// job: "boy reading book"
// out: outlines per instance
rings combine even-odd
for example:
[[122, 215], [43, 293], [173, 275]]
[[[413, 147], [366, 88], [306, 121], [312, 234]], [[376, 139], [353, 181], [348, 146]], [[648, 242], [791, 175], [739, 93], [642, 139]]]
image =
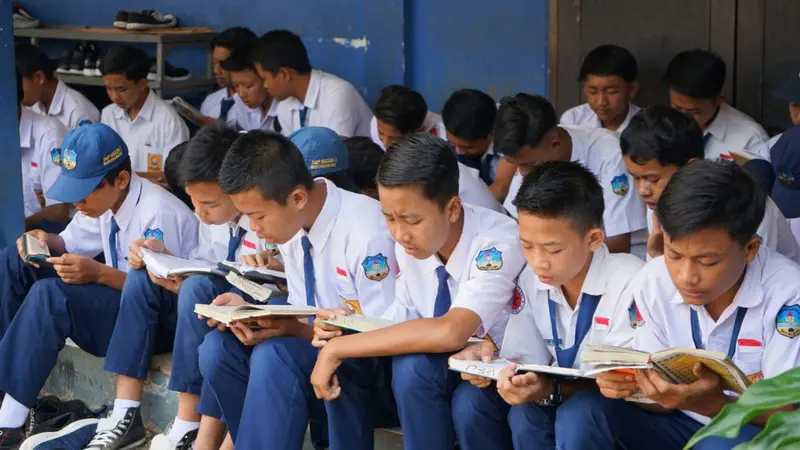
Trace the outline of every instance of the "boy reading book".
[[[665, 255], [649, 262], [637, 277], [634, 293], [638, 314], [633, 347], [650, 353], [673, 347], [705, 349], [724, 353], [752, 380], [773, 377], [800, 364], [800, 341], [796, 318], [800, 310], [800, 268], [781, 255], [762, 246], [755, 233], [764, 213], [765, 196], [745, 172], [731, 162], [698, 161], [683, 168], [673, 176], [657, 203], [656, 214], [663, 230]], [[559, 447], [565, 449], [590, 449], [629, 448], [670, 449], [683, 447], [692, 435], [735, 398], [724, 391], [719, 377], [700, 363], [692, 368], [699, 381], [689, 384], [672, 384], [651, 370], [636, 370], [634, 374], [607, 373], [598, 375], [597, 383], [603, 396], [594, 396], [580, 409], [575, 410], [559, 436]], [[733, 439], [714, 437], [702, 440], [694, 449], [730, 449], [755, 437], [774, 410], [757, 416]], [[641, 405], [616, 399], [630, 396], [637, 389], [658, 405]]]
[[[389, 148], [378, 170], [377, 179], [382, 212], [395, 240], [400, 273], [393, 308], [383, 316], [403, 323], [365, 333], [335, 337], [338, 332], [315, 322], [316, 340], [330, 340], [322, 347], [311, 379], [317, 396], [326, 399], [331, 450], [372, 448], [374, 426], [385, 426], [391, 417], [398, 414], [407, 449], [452, 448], [455, 439], [450, 401], [458, 376], [448, 369], [447, 357], [464, 346], [474, 333], [498, 343], [502, 340], [515, 281], [525, 262], [517, 241], [517, 224], [505, 215], [483, 208], [462, 204], [458, 195], [459, 170], [456, 156], [445, 141], [428, 133], [418, 133], [402, 138]], [[327, 318], [324, 311], [318, 317]]]
[[[226, 155], [220, 175], [220, 184], [239, 210], [249, 217], [252, 229], [261, 238], [278, 245], [285, 264], [290, 304], [334, 308], [349, 305], [367, 315], [381, 315], [393, 301], [396, 266], [393, 243], [381, 216], [378, 202], [365, 196], [348, 192], [322, 178], [313, 179], [311, 172], [326, 167], [326, 159], [305, 161], [303, 153], [287, 138], [271, 133], [252, 131], [241, 136]], [[216, 330], [209, 333], [200, 349], [200, 370], [215, 398], [237, 448], [301, 449], [310, 419], [312, 439], [318, 447], [327, 446], [324, 405], [314, 395], [309, 379], [318, 352], [311, 344], [313, 333], [307, 319], [260, 319], [256, 322], [234, 323], [226, 333]], [[236, 294], [226, 294], [213, 301], [217, 305], [242, 305], [245, 301]], [[308, 139], [309, 149], [315, 145]]]
[[[519, 278], [500, 356], [511, 360], [570, 368], [583, 368], [578, 355], [587, 344], [629, 345], [636, 323], [630, 320], [629, 309], [633, 302], [630, 284], [644, 262], [631, 254], [611, 254], [604, 243], [603, 218], [604, 208], [603, 189], [592, 173], [577, 163], [552, 161], [539, 165], [526, 176], [514, 202], [519, 211], [519, 235], [528, 265]], [[466, 375], [461, 377], [473, 383], [461, 382], [453, 397], [453, 416], [460, 446], [464, 449], [511, 448], [554, 448], [556, 433], [562, 422], [571, 420], [569, 411], [581, 407], [583, 390], [597, 390], [595, 384], [585, 379], [571, 381], [542, 374], [530, 373], [515, 375], [513, 365], [501, 370], [495, 387], [482, 378]], [[475, 360], [492, 354], [485, 344], [475, 344], [452, 358]]]

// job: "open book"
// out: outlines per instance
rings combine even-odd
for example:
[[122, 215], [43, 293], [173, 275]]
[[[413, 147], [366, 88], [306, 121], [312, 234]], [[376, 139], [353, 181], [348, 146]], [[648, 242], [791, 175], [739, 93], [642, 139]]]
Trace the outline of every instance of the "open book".
[[297, 318], [313, 316], [316, 314], [317, 308], [308, 306], [281, 305], [253, 305], [221, 306], [201, 304], [196, 304], [194, 312], [198, 314], [228, 325], [235, 321], [266, 317]]
[[621, 347], [602, 345], [588, 345], [581, 353], [581, 361], [591, 366], [595, 369], [614, 368], [637, 368], [645, 366], [658, 371], [664, 379], [676, 384], [689, 384], [699, 380], [692, 371], [695, 364], [702, 363], [710, 370], [719, 375], [722, 381], [723, 389], [741, 394], [751, 384], [747, 376], [724, 353], [690, 348], [672, 348], [650, 354], [646, 352]]
[[[513, 363], [512, 362], [501, 358], [488, 363], [482, 361], [460, 360], [450, 358], [448, 362], [450, 370], [484, 377], [496, 380], [497, 376], [501, 369]], [[613, 370], [612, 368], [585, 371], [577, 369], [554, 366], [535, 364], [517, 364], [515, 374], [531, 372], [545, 374], [555, 377], [562, 378], [584, 378], [591, 379], [595, 378], [596, 374], [604, 371]]]
[[[359, 332], [365, 332], [377, 330], [401, 323], [401, 322], [394, 321], [382, 318], [359, 315], [345, 315], [337, 314], [335, 318], [331, 320], [326, 320], [318, 319], [320, 322], [325, 323], [349, 330]], [[472, 337], [467, 341], [470, 343], [484, 342], [484, 340], [476, 337]]]
[[256, 282], [267, 283], [285, 282], [286, 278], [285, 273], [267, 269], [253, 267], [245, 264], [227, 261], [216, 264], [200, 261], [192, 261], [142, 248], [141, 253], [148, 270], [158, 277], [166, 278], [170, 275], [212, 274], [225, 277], [228, 272], [233, 272], [245, 278]]
[[204, 117], [202, 113], [186, 101], [180, 97], [175, 97], [169, 101], [169, 102], [181, 116], [194, 125], [201, 126], [202, 124], [200, 119]]

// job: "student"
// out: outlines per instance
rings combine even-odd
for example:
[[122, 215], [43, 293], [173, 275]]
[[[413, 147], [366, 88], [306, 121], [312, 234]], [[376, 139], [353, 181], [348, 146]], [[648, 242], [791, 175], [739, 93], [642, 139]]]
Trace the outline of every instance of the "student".
[[445, 139], [445, 130], [440, 115], [429, 111], [423, 96], [419, 93], [407, 87], [399, 85], [388, 85], [381, 90], [375, 108], [375, 113], [370, 123], [370, 134], [373, 140], [385, 150], [400, 138], [405, 135], [417, 132], [427, 132]]
[[348, 170], [356, 186], [360, 192], [378, 201], [377, 185], [375, 180], [380, 163], [384, 155], [384, 150], [370, 138], [357, 136], [343, 140], [348, 149], [349, 168]]
[[[394, 239], [400, 273], [393, 307], [383, 317], [404, 323], [367, 333], [341, 336], [341, 330], [315, 322], [315, 336], [318, 345], [327, 340], [319, 354], [311, 379], [316, 395], [326, 400], [331, 450], [372, 448], [374, 427], [397, 415], [404, 434], [405, 449], [452, 449], [455, 440], [450, 401], [458, 377], [446, 367], [449, 354], [463, 348], [473, 333], [497, 343], [501, 343], [516, 279], [524, 264], [515, 222], [503, 214], [461, 203], [458, 194], [458, 164], [455, 155], [445, 141], [426, 133], [418, 133], [401, 139], [390, 148], [380, 166], [377, 179], [382, 211]], [[319, 317], [328, 318], [333, 312], [321, 311]]]
[[522, 180], [522, 176], [539, 163], [551, 160], [574, 161], [586, 166], [599, 180], [604, 190], [605, 211], [604, 224], [607, 246], [612, 253], [624, 253], [629, 251], [631, 246], [631, 233], [646, 228], [645, 207], [637, 193], [630, 189], [629, 178], [619, 150], [619, 140], [617, 135], [604, 129], [589, 129], [558, 125], [552, 105], [543, 97], [524, 94], [502, 99], [494, 132], [495, 147], [510, 162], [519, 166], [519, 174], [515, 175], [511, 188], [504, 204], [509, 213], [516, 217], [517, 213], [513, 202]]
[[[620, 141], [623, 160], [636, 185], [637, 191], [648, 207], [647, 219], [650, 236], [648, 243], [648, 251], [650, 257], [663, 255], [663, 233], [653, 213], [661, 195], [673, 175], [682, 167], [694, 161], [702, 160], [704, 156], [702, 134], [699, 126], [682, 113], [660, 105], [656, 105], [644, 110], [632, 119], [628, 128], [623, 132]], [[800, 261], [800, 248], [792, 235], [789, 224], [773, 201], [767, 198], [764, 217], [757, 231], [763, 246], [773, 249], [795, 261]]]
[[64, 126], [54, 118], [39, 114], [23, 107], [23, 84], [19, 69], [16, 73], [21, 160], [23, 201], [26, 230], [41, 229], [47, 232], [57, 233], [61, 231], [69, 220], [69, 206], [48, 197], [46, 195], [58, 176], [59, 172], [61, 144], [67, 132]]
[[320, 126], [330, 128], [342, 137], [369, 136], [369, 122], [373, 114], [356, 89], [348, 82], [334, 75], [318, 70], [312, 70], [306, 49], [300, 37], [287, 30], [273, 30], [262, 36], [256, 48], [254, 62], [259, 75], [264, 81], [264, 85], [275, 99], [281, 102], [278, 111], [278, 118], [283, 128], [282, 133], [287, 136], [300, 128], [307, 126]]
[[324, 178], [334, 183], [335, 187], [357, 194], [362, 194], [354, 182], [349, 172], [349, 151], [342, 139], [331, 129], [323, 127], [305, 127], [291, 134], [288, 138], [302, 153], [306, 165], [313, 178]]
[[[260, 132], [251, 132], [241, 136], [227, 154], [220, 175], [220, 184], [239, 210], [249, 216], [252, 229], [261, 238], [278, 244], [285, 264], [290, 304], [335, 308], [347, 306], [371, 316], [380, 316], [393, 303], [396, 268], [394, 244], [380, 215], [379, 203], [365, 196], [349, 193], [322, 179], [313, 179], [302, 153], [286, 137]], [[326, 426], [323, 403], [315, 398], [308, 378], [316, 360], [317, 350], [310, 344], [314, 333], [306, 320], [258, 320], [259, 331], [244, 323], [233, 324], [229, 332], [211, 331], [200, 348], [200, 370], [219, 406], [236, 446], [242, 448], [301, 449], [310, 418], [313, 439], [319, 448], [327, 445], [327, 432], [317, 433], [317, 425]], [[214, 299], [214, 304], [245, 304], [241, 296], [227, 294]]]
[[729, 152], [739, 152], [746, 151], [761, 158], [769, 160], [768, 148], [766, 144], [768, 137], [763, 128], [756, 122], [745, 114], [728, 105], [722, 92], [726, 76], [725, 63], [716, 55], [707, 51], [698, 49], [679, 53], [669, 62], [663, 79], [669, 87], [670, 102], [672, 107], [693, 117], [701, 127], [704, 133], [706, 159], [733, 159]]
[[[792, 318], [800, 309], [800, 268], [784, 257], [762, 246], [755, 234], [765, 210], [765, 196], [746, 173], [732, 163], [700, 160], [678, 171], [667, 186], [657, 204], [656, 213], [664, 231], [666, 255], [649, 262], [641, 271], [633, 291], [640, 319], [635, 330], [633, 348], [649, 352], [678, 347], [703, 349], [725, 353], [753, 381], [773, 377], [800, 365], [800, 343]], [[721, 390], [719, 377], [698, 363], [692, 370], [700, 380], [688, 385], [676, 385], [662, 379], [655, 371], [637, 370], [635, 376], [611, 373], [598, 375], [599, 392], [588, 392], [567, 411], [571, 420], [559, 430], [558, 447], [566, 450], [624, 448], [670, 449], [683, 447], [696, 431], [718, 414], [723, 406], [736, 400]], [[699, 450], [729, 449], [754, 437], [777, 410], [771, 410], [754, 418], [732, 439], [717, 437], [706, 438], [692, 448]], [[648, 406], [622, 400], [638, 390], [657, 404]]]
[[228, 59], [234, 50], [248, 47], [257, 41], [258, 37], [249, 28], [239, 27], [233, 27], [220, 32], [211, 42], [212, 58], [212, 66], [217, 82], [221, 89], [207, 96], [202, 103], [200, 110], [203, 115], [215, 119], [221, 119], [226, 122], [231, 109], [237, 101], [236, 94], [236, 89], [231, 80], [230, 73], [222, 67], [222, 63]]
[[119, 45], [112, 48], [102, 57], [101, 70], [107, 93], [113, 103], [102, 110], [101, 121], [116, 131], [124, 140], [130, 150], [130, 157], [133, 170], [140, 176], [160, 184], [165, 184], [163, 166], [169, 151], [177, 145], [189, 139], [189, 132], [185, 123], [173, 108], [168, 105], [149, 88], [147, 78], [150, 68], [150, 59], [143, 50], [127, 45]]
[[234, 50], [226, 60], [221, 63], [221, 68], [229, 73], [232, 84], [240, 101], [231, 108], [226, 122], [234, 124], [247, 131], [253, 130], [274, 131], [279, 133], [282, 129], [277, 117], [278, 101], [273, 99], [265, 87], [262, 79], [256, 71], [250, 58], [251, 44]]
[[171, 150], [165, 162], [164, 167], [166, 186], [169, 191], [191, 209], [194, 209], [191, 199], [186, 192], [180, 179], [179, 171], [179, 167], [188, 142], [179, 144]]
[[793, 234], [800, 246], [800, 194], [800, 148], [800, 126], [796, 126], [786, 131], [783, 135], [771, 149], [772, 163], [777, 176], [771, 191], [772, 198], [788, 221]]
[[[781, 100], [788, 102], [789, 115], [793, 125], [800, 125], [800, 69], [790, 75], [784, 84], [773, 92], [773, 96]], [[771, 137], [768, 142], [769, 148], [772, 148], [783, 133]]]
[[564, 125], [570, 125], [594, 128], [603, 128], [620, 133], [626, 128], [631, 118], [641, 109], [630, 102], [639, 90], [638, 73], [638, 65], [634, 56], [625, 48], [614, 45], [601, 45], [588, 53], [581, 66], [579, 80], [582, 84], [587, 103], [569, 109], [561, 116], [560, 123]]
[[[644, 261], [630, 254], [611, 254], [605, 245], [602, 225], [604, 205], [602, 188], [594, 176], [584, 167], [574, 162], [551, 161], [543, 163], [527, 175], [515, 200], [519, 212], [520, 239], [528, 264], [519, 278], [500, 356], [514, 361], [583, 369], [577, 356], [585, 344], [629, 346], [636, 323], [631, 321], [629, 311], [633, 301], [630, 285]], [[557, 412], [559, 407], [569, 405], [573, 394], [585, 389], [597, 389], [596, 385], [583, 380], [567, 381], [536, 374], [514, 375], [513, 366], [502, 371], [495, 388], [487, 379], [465, 375], [453, 396], [453, 418], [461, 449], [516, 448], [554, 448], [556, 431], [569, 417]], [[482, 355], [491, 355], [493, 349], [485, 344], [474, 344], [453, 357], [459, 359], [480, 360]], [[535, 404], [542, 401], [550, 402], [547, 406]]]
[[[5, 361], [25, 362], [0, 366], [0, 391], [7, 393], [0, 409], [0, 430], [5, 448], [13, 448], [25, 438], [23, 425], [67, 338], [92, 355], [105, 357], [120, 305], [120, 294], [129, 268], [125, 250], [130, 242], [141, 237], [157, 239], [173, 254], [186, 258], [197, 243], [196, 220], [190, 210], [163, 189], [132, 173], [126, 145], [112, 129], [103, 124], [78, 127], [65, 138], [61, 154], [61, 173], [47, 195], [65, 203], [73, 203], [79, 212], [61, 234], [49, 234], [37, 229], [27, 234], [47, 245], [52, 255], [45, 264], [26, 264], [21, 258], [21, 237], [17, 243], [18, 256], [12, 248], [3, 251], [4, 268], [0, 272], [0, 307], [2, 311], [0, 354]], [[108, 265], [99, 263], [91, 258], [102, 252]], [[82, 431], [91, 437], [94, 426]]]
[[[191, 288], [183, 289], [184, 280], [180, 278], [160, 279], [149, 272], [142, 260], [140, 247], [161, 253], [170, 253], [161, 240], [138, 238], [131, 243], [128, 262], [130, 270], [124, 284], [119, 302], [119, 310], [106, 353], [105, 370], [117, 375], [114, 409], [109, 418], [101, 421], [88, 449], [132, 448], [142, 444], [146, 435], [140, 408], [142, 389], [150, 367], [150, 355], [172, 351], [178, 314], [188, 314], [196, 318], [193, 310], [186, 310], [187, 305], [193, 306], [196, 299], [183, 297], [196, 291]], [[200, 221], [195, 232], [200, 241], [188, 256], [192, 260], [214, 263], [221, 261], [235, 261], [249, 249], [242, 245], [243, 239], [248, 239], [247, 219], [237, 211], [227, 196], [221, 192], [217, 180], [222, 161], [229, 145], [240, 136], [236, 129], [219, 126], [209, 126], [202, 129], [188, 144], [185, 156], [181, 163], [181, 175], [196, 207], [196, 213]], [[171, 426], [167, 434], [157, 435], [151, 443], [151, 449], [176, 449], [191, 448], [199, 423], [199, 417], [194, 411], [198, 404], [199, 384], [195, 394], [182, 393], [179, 397], [179, 416]], [[173, 379], [184, 377], [182, 371], [189, 363], [180, 362], [173, 366]], [[71, 433], [67, 430], [52, 437], [57, 442], [69, 442]]]
[[98, 110], [87, 98], [58, 79], [54, 75], [57, 64], [48, 58], [46, 54], [38, 47], [28, 43], [16, 43], [15, 54], [17, 67], [22, 77], [22, 84], [25, 94], [22, 103], [26, 106], [32, 108], [35, 112], [55, 118], [69, 130], [75, 128], [83, 124], [99, 122], [100, 115]]

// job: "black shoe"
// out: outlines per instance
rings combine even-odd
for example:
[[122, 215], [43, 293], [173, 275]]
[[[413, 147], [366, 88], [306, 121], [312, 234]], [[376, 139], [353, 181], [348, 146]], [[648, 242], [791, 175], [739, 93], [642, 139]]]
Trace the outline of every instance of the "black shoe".
[[96, 61], [98, 57], [98, 51], [94, 44], [87, 44], [84, 50], [85, 57], [84, 58], [84, 63], [82, 73], [85, 76], [94, 76], [94, 70], [96, 66]]
[[71, 61], [71, 51], [64, 51], [59, 61], [59, 65], [56, 71], [58, 73], [69, 73]]
[[[54, 396], [46, 396], [37, 399], [36, 403], [33, 408], [29, 411], [29, 416], [24, 426], [27, 435], [30, 436], [34, 434], [34, 430], [38, 429], [41, 424], [48, 422], [57, 417], [63, 414], [62, 409], [62, 403], [58, 397]], [[44, 430], [48, 432], [53, 430]]]
[[86, 419], [97, 419], [99, 415], [92, 411], [80, 400], [71, 400], [59, 404], [57, 411], [53, 413], [51, 410], [32, 410], [27, 426], [27, 436], [33, 436], [42, 433], [50, 433], [61, 430], [73, 423]]
[[119, 11], [116, 15], [114, 20], [113, 25], [116, 28], [122, 29], [126, 29], [129, 21], [129, 17], [130, 13], [127, 11]]
[[[165, 62], [164, 66], [163, 79], [169, 81], [183, 81], [191, 78], [191, 72], [187, 69], [175, 67], [167, 62]], [[148, 75], [148, 80], [152, 81], [157, 80], [157, 68], [155, 62], [151, 66], [150, 72]]]
[[128, 17], [127, 30], [145, 30], [171, 28], [177, 26], [177, 19], [174, 15], [168, 14], [162, 14], [154, 10], [145, 10], [140, 13], [131, 12]]
[[0, 450], [16, 450], [22, 443], [25, 438], [24, 427], [20, 427], [18, 428], [0, 428]]
[[104, 429], [110, 418], [102, 419], [98, 425], [98, 429], [103, 429], [103, 431], [97, 431], [85, 450], [133, 450], [146, 442], [146, 433], [139, 408], [128, 408], [125, 415], [112, 429]]
[[74, 74], [83, 75], [83, 72], [85, 56], [84, 45], [79, 45], [73, 50], [70, 62], [69, 74]]

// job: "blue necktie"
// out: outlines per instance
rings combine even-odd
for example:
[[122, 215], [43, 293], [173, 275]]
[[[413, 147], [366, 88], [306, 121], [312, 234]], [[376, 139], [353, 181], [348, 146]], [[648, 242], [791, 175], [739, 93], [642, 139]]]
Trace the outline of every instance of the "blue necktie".
[[480, 178], [484, 181], [487, 186], [491, 185], [493, 183], [492, 168], [492, 162], [497, 156], [493, 154], [486, 154], [484, 158], [482, 159], [481, 164], [479, 171]]
[[304, 255], [303, 262], [307, 306], [316, 306], [315, 297], [315, 278], [313, 260], [311, 253], [311, 248], [312, 246], [308, 236], [302, 236], [301, 241]]
[[227, 121], [228, 114], [236, 102], [232, 99], [223, 99], [220, 104], [220, 113], [219, 118], [224, 121]]
[[240, 227], [235, 235], [233, 232], [233, 229], [229, 229], [230, 235], [227, 254], [226, 261], [232, 262], [236, 262], [236, 252], [241, 244], [243, 237], [248, 231], [244, 228]]
[[[747, 312], [747, 308], [739, 307], [737, 311], [727, 354], [729, 358], [733, 358], [736, 348], [742, 324]], [[698, 316], [696, 311], [694, 309], [690, 309], [690, 325], [694, 344], [697, 349], [705, 350], [705, 346], [702, 342]]]
[[581, 344], [591, 327], [594, 315], [598, 306], [601, 296], [587, 294], [583, 294], [580, 304], [576, 326], [576, 332], [573, 346], [567, 349], [562, 349], [558, 335], [556, 307], [556, 303], [549, 298], [549, 289], [548, 291], [548, 302], [553, 340], [556, 352], [558, 366], [565, 368], [572, 368], [581, 345]]
[[435, 300], [433, 317], [440, 317], [449, 311], [451, 304], [451, 298], [449, 288], [447, 283], [450, 276], [446, 270], [445, 266], [441, 265], [436, 270], [438, 281], [438, 287]]
[[114, 269], [118, 269], [117, 239], [117, 233], [121, 230], [117, 222], [112, 215], [110, 229], [108, 240], [109, 248], [109, 254], [111, 261], [111, 265]]
[[300, 121], [300, 125], [303, 129], [306, 125], [306, 119], [308, 111], [308, 107], [304, 107], [299, 113]]

